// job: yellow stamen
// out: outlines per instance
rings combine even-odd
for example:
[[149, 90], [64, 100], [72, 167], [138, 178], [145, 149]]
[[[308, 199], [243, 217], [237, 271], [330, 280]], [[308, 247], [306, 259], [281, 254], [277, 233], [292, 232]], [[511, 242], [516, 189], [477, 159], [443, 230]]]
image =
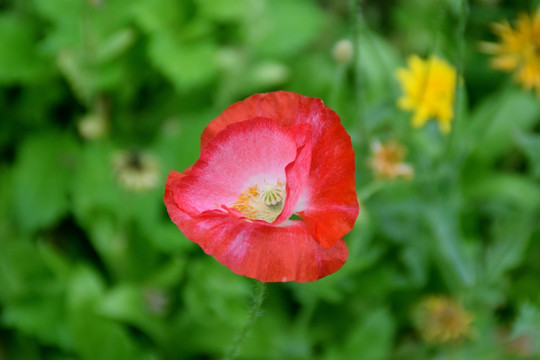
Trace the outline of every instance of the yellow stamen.
[[255, 220], [263, 220], [267, 222], [272, 222], [281, 214], [283, 207], [286, 194], [285, 185], [278, 181], [276, 185], [265, 184], [261, 189], [256, 185], [249, 187], [247, 191], [241, 193], [238, 200], [230, 207], [239, 211], [247, 218]]

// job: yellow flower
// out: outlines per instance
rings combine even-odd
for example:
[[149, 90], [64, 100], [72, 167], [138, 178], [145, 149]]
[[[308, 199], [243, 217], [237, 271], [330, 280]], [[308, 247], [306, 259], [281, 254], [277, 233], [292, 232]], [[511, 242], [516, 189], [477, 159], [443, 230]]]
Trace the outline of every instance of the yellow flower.
[[493, 26], [494, 33], [500, 38], [500, 43], [481, 43], [481, 49], [485, 52], [494, 56], [490, 64], [492, 68], [508, 72], [514, 72], [516, 81], [527, 90], [535, 89], [537, 95], [540, 96], [540, 6], [534, 15], [529, 15], [522, 13], [518, 18], [515, 29], [506, 21], [499, 23], [495, 23]]
[[394, 178], [401, 177], [409, 179], [413, 177], [414, 171], [410, 165], [402, 162], [406, 153], [406, 149], [400, 144], [396, 142], [388, 142], [383, 144], [379, 141], [375, 141], [371, 144], [372, 156], [369, 161], [369, 165], [374, 171], [376, 176], [382, 178]]
[[422, 338], [429, 343], [445, 343], [467, 337], [471, 335], [471, 325], [473, 321], [472, 315], [462, 307], [459, 303], [454, 300], [444, 296], [429, 296], [419, 303], [415, 314], [416, 325], [421, 334]]
[[450, 132], [453, 115], [453, 108], [455, 95], [456, 79], [456, 69], [445, 61], [432, 55], [428, 60], [423, 60], [415, 54], [408, 58], [408, 68], [399, 68], [396, 74], [404, 93], [402, 97], [398, 100], [398, 107], [403, 110], [411, 110], [415, 112], [412, 118], [412, 125], [415, 127], [421, 127], [431, 118], [438, 120], [440, 131], [446, 134]]

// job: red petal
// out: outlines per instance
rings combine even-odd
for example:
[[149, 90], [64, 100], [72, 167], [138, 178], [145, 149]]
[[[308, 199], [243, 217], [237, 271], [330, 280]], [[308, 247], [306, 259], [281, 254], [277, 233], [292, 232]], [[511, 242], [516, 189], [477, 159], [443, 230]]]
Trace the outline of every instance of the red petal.
[[338, 115], [323, 104], [320, 99], [305, 97], [296, 93], [280, 91], [266, 94], [256, 94], [240, 102], [233, 104], [207, 126], [201, 137], [201, 147], [204, 148], [214, 136], [231, 124], [257, 117], [273, 118], [279, 126], [288, 126], [307, 123], [312, 127], [312, 158], [309, 185], [310, 191], [305, 192], [296, 210], [304, 220], [315, 238], [325, 247], [329, 247], [352, 229], [359, 210], [355, 188], [354, 172], [355, 174], [354, 153], [349, 135], [342, 126]]
[[200, 245], [203, 250], [214, 257], [221, 263], [236, 273], [265, 282], [272, 282], [291, 281], [302, 282], [315, 281], [340, 269], [347, 259], [348, 251], [344, 241], [340, 239], [332, 247], [324, 248], [311, 236], [310, 232], [302, 221], [290, 221], [279, 226], [274, 226], [232, 217], [228, 215], [210, 211], [196, 217], [189, 217], [171, 202], [171, 196], [166, 194], [166, 203], [171, 217], [188, 238]]
[[334, 241], [350, 231], [353, 227], [359, 211], [355, 183], [355, 175], [354, 154], [349, 136], [342, 127], [334, 126], [326, 130], [326, 135], [320, 138], [312, 153], [313, 160], [311, 165], [310, 182], [308, 188], [309, 197], [305, 202], [303, 208], [297, 207], [297, 211], [313, 234], [323, 247], [333, 246]]
[[258, 94], [253, 95], [242, 101], [236, 103], [230, 106], [207, 126], [201, 136], [201, 148], [205, 147], [215, 135], [225, 129], [228, 125], [258, 117], [263, 117], [273, 119], [281, 126], [289, 126], [301, 123], [311, 123], [306, 118], [311, 110], [311, 106], [316, 102], [323, 106], [320, 99], [305, 97], [299, 94], [291, 92], [279, 91], [270, 93]]
[[[190, 172], [185, 177], [174, 182], [168, 182], [166, 186], [173, 186], [174, 200], [182, 210], [194, 216], [208, 210], [221, 210], [223, 205], [230, 206], [236, 202], [242, 192], [263, 178], [287, 180], [287, 187], [291, 192], [291, 196], [287, 195], [286, 204], [286, 209], [289, 213], [287, 219], [292, 213], [292, 209], [298, 199], [302, 186], [306, 183], [309, 170], [309, 157], [303, 156], [296, 163], [297, 149], [303, 155], [302, 149], [310, 147], [296, 141], [305, 141], [310, 126], [304, 125], [299, 125], [283, 128], [276, 125], [274, 121], [262, 118], [258, 118], [232, 125], [218, 135], [202, 150], [200, 158], [192, 167]], [[301, 150], [296, 148], [302, 146]]]
[[295, 210], [295, 208], [309, 181], [311, 162], [312, 146], [308, 139], [311, 137], [311, 127], [307, 124], [301, 124], [290, 127], [290, 128], [295, 130], [296, 140], [298, 145], [302, 145], [297, 150], [297, 155], [295, 161], [289, 164], [285, 169], [287, 182], [286, 187], [286, 200], [282, 212], [272, 224], [277, 225], [289, 219]]

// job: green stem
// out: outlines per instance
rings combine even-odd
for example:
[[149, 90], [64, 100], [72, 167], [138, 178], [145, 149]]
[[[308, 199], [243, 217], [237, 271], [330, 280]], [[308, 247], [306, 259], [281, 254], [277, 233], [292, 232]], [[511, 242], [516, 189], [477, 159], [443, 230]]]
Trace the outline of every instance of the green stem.
[[337, 69], [331, 89], [328, 102], [329, 106], [334, 109], [338, 109], [338, 101], [341, 89], [342, 89], [344, 77], [346, 72], [346, 65], [343, 64], [339, 64]]
[[233, 360], [237, 358], [240, 353], [241, 348], [242, 344], [249, 335], [258, 317], [262, 316], [261, 309], [262, 305], [264, 301], [266, 289], [266, 283], [257, 281], [253, 296], [253, 302], [249, 311], [248, 318], [246, 324], [240, 330], [235, 337], [233, 342], [226, 352], [223, 360]]
[[469, 14], [469, 7], [468, 0], [461, 0], [461, 8], [458, 26], [456, 29], [456, 41], [458, 42], [457, 51], [457, 65], [456, 94], [455, 107], [454, 105], [455, 113], [452, 128], [453, 128], [449, 138], [448, 146], [451, 148], [455, 139], [459, 137], [460, 125], [461, 127], [463, 121], [464, 95], [464, 79], [465, 57], [465, 51], [466, 33], [467, 21]]
[[318, 298], [311, 298], [310, 301], [305, 304], [301, 309], [300, 313], [297, 318], [296, 325], [296, 331], [299, 333], [305, 331], [308, 327], [312, 318], [318, 302]]
[[363, 20], [363, 0], [351, 0], [351, 11], [353, 18], [353, 44], [354, 52], [353, 56], [354, 76], [354, 97], [356, 121], [358, 122], [358, 126], [357, 131], [361, 142], [365, 143], [369, 143], [368, 137], [368, 133], [363, 113], [365, 106], [363, 87], [364, 86], [363, 82], [361, 65], [359, 59], [361, 50], [359, 46], [363, 33], [363, 29], [364, 25]]

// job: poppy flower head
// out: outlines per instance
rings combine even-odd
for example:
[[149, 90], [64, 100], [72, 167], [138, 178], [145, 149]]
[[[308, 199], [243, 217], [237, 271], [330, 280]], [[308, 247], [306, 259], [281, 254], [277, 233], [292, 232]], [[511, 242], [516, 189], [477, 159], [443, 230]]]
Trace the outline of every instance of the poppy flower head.
[[[203, 250], [236, 273], [265, 281], [312, 281], [337, 271], [347, 259], [347, 251], [342, 236], [351, 230], [358, 212], [354, 181], [354, 155], [348, 135], [340, 124], [339, 118], [318, 99], [304, 97], [287, 91], [255, 95], [232, 106], [207, 126], [201, 137], [201, 155], [197, 162], [182, 173], [171, 171], [167, 180], [164, 200], [171, 218], [186, 237], [200, 245]], [[297, 215], [297, 219], [290, 219], [293, 214]]]

